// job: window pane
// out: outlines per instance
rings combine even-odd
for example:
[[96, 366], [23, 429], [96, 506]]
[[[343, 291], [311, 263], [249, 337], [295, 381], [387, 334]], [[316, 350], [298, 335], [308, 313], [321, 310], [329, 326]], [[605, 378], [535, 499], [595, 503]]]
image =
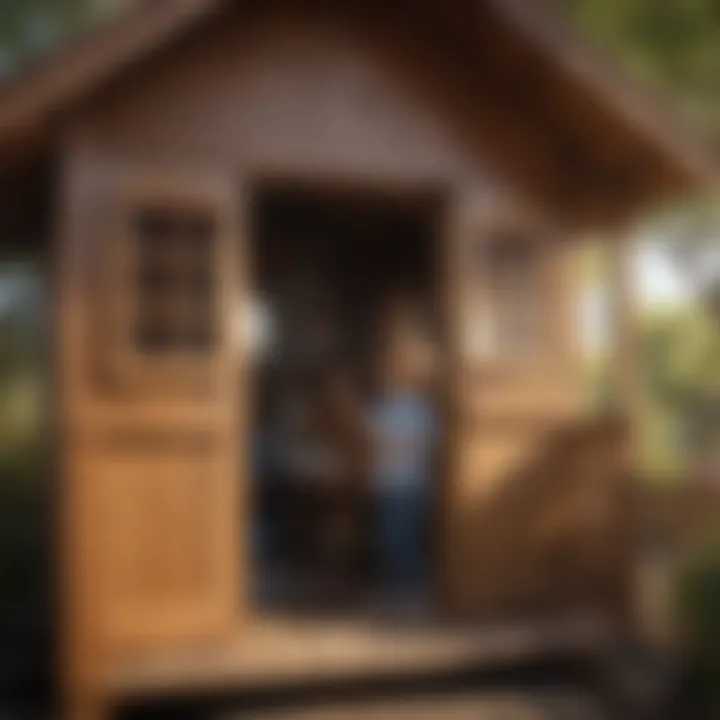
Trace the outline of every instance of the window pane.
[[497, 235], [487, 245], [486, 276], [489, 288], [489, 315], [492, 320], [492, 346], [499, 355], [524, 355], [536, 351], [543, 342], [542, 325], [545, 297], [542, 281], [541, 247], [537, 243], [516, 235]]
[[135, 313], [133, 318], [135, 343], [140, 352], [152, 354], [176, 354], [204, 352], [211, 350], [214, 344], [215, 310], [213, 279], [213, 257], [216, 241], [216, 228], [212, 217], [208, 212], [159, 208], [145, 208], [138, 213], [133, 224]]

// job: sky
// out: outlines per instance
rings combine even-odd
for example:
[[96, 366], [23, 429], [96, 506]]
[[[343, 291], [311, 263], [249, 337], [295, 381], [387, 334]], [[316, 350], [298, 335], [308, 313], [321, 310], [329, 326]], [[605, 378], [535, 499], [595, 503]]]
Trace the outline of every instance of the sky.
[[639, 246], [634, 262], [634, 270], [638, 299], [642, 306], [664, 304], [676, 304], [690, 299], [690, 293], [681, 276], [677, 271], [667, 251], [657, 244], [649, 242]]

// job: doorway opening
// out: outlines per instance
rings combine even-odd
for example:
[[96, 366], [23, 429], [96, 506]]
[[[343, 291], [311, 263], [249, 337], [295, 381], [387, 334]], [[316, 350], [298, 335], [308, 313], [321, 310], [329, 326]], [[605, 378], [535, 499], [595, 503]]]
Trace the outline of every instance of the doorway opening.
[[[309, 188], [295, 185], [276, 184], [259, 187], [253, 203], [251, 264], [253, 280], [250, 324], [252, 389], [252, 582], [257, 611], [326, 615], [377, 611], [384, 601], [389, 566], [396, 585], [412, 604], [430, 609], [436, 536], [439, 454], [435, 441], [441, 406], [438, 374], [442, 353], [437, 252], [441, 203], [437, 197]], [[409, 428], [404, 450], [388, 448], [394, 440], [381, 434], [394, 411], [384, 412], [386, 398], [407, 394], [418, 401], [399, 423], [401, 433]], [[412, 469], [404, 473], [417, 492], [404, 495], [394, 506], [377, 502], [396, 490], [387, 457], [404, 458]], [[412, 352], [395, 354], [391, 348], [412, 346]], [[396, 356], [413, 362], [395, 362]]]

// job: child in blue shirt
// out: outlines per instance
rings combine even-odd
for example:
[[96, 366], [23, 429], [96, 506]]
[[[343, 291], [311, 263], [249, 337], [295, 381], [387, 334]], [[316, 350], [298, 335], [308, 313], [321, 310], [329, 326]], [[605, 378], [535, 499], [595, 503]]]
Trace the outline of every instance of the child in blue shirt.
[[427, 538], [432, 492], [432, 480], [438, 435], [436, 410], [429, 392], [428, 346], [416, 338], [396, 338], [386, 349], [382, 362], [380, 392], [372, 406], [370, 416], [371, 453], [370, 480], [373, 499], [375, 535], [381, 581], [395, 600], [425, 600], [428, 581], [428, 557]]

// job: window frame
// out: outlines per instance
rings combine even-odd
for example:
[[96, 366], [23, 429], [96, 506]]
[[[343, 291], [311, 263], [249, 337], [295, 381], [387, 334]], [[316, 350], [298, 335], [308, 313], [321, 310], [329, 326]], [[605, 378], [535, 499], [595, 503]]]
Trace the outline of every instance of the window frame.
[[[471, 289], [470, 308], [466, 310], [464, 329], [466, 350], [475, 362], [483, 366], [525, 369], [532, 367], [538, 369], [555, 365], [563, 353], [563, 346], [571, 330], [558, 314], [561, 310], [559, 300], [565, 297], [565, 289], [569, 269], [562, 263], [564, 234], [541, 214], [521, 207], [497, 209], [485, 212], [474, 229], [469, 245], [467, 259], [468, 285]], [[497, 274], [489, 260], [493, 247], [503, 242], [502, 238], [516, 238], [522, 245], [533, 249], [538, 267], [532, 272], [537, 274], [536, 285], [539, 293], [537, 319], [536, 339], [530, 341], [530, 347], [522, 350], [507, 350], [500, 346], [497, 329], [501, 324], [495, 289]]]
[[[128, 184], [119, 191], [112, 208], [106, 261], [107, 303], [103, 304], [101, 323], [108, 322], [104, 334], [109, 339], [103, 351], [103, 365], [112, 388], [116, 391], [146, 395], [182, 396], [211, 393], [214, 387], [213, 364], [227, 346], [229, 323], [222, 321], [229, 306], [227, 274], [223, 266], [228, 240], [234, 239], [226, 185], [194, 172], [192, 179], [173, 174], [158, 176], [147, 175]], [[136, 325], [139, 289], [133, 280], [138, 242], [133, 220], [141, 211], [158, 209], [163, 212], [189, 212], [207, 213], [212, 219], [214, 234], [208, 262], [213, 300], [209, 316], [212, 327], [208, 329], [213, 339], [211, 345], [201, 352], [144, 352], [137, 346]]]

